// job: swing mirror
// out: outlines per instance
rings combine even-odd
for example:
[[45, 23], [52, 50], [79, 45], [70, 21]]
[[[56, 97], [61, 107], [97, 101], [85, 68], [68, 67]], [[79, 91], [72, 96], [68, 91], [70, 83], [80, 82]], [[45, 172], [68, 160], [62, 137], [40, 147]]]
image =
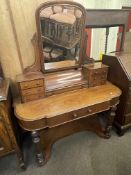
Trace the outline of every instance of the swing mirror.
[[59, 70], [75, 68], [80, 67], [82, 58], [83, 43], [84, 41], [85, 24], [86, 12], [84, 8], [79, 4], [74, 2], [68, 1], [61, 1], [63, 2], [55, 1], [57, 2], [53, 1], [52, 2], [48, 2], [43, 4], [37, 9], [36, 13], [36, 17], [38, 36], [38, 40], [40, 52], [40, 56], [42, 67], [42, 71], [45, 72], [51, 72]]

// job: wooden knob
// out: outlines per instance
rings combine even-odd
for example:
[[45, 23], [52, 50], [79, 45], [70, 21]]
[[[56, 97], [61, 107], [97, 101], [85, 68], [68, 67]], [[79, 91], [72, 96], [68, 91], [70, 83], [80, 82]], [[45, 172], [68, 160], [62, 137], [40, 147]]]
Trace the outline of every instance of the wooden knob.
[[88, 109], [87, 112], [91, 113], [93, 111], [90, 109]]
[[79, 116], [75, 113], [73, 113], [73, 117], [75, 117], [75, 118]]

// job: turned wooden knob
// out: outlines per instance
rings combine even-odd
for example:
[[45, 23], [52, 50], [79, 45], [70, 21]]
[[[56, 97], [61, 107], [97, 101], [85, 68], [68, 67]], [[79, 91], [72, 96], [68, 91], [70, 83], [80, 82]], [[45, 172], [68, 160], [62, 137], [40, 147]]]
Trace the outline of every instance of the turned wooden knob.
[[75, 118], [79, 116], [75, 113], [73, 113], [73, 117], [75, 117]]
[[93, 111], [90, 109], [88, 109], [87, 112], [91, 113]]

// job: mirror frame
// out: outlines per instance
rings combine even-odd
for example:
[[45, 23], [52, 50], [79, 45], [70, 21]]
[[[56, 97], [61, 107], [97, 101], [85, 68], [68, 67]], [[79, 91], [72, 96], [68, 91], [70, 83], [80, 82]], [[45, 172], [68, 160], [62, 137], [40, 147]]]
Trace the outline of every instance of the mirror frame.
[[[37, 35], [38, 39], [38, 47], [39, 57], [41, 65], [41, 71], [44, 73], [49, 72], [53, 72], [61, 70], [65, 70], [70, 69], [77, 68], [81, 67], [82, 64], [83, 50], [85, 43], [85, 30], [86, 14], [86, 9], [80, 4], [75, 2], [69, 1], [47, 1], [49, 2], [42, 3], [37, 9], [35, 14], [36, 20]], [[80, 47], [79, 60], [77, 65], [73, 66], [56, 69], [45, 70], [44, 61], [44, 57], [42, 45], [41, 32], [40, 15], [41, 11], [46, 8], [50, 6], [56, 6], [59, 5], [67, 5], [78, 8], [82, 13], [82, 25], [80, 37], [81, 38], [80, 41]]]

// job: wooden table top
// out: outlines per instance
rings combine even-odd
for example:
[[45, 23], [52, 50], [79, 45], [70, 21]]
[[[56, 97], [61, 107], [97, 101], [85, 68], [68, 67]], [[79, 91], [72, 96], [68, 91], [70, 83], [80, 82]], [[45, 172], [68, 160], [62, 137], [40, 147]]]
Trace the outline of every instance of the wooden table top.
[[15, 106], [15, 113], [17, 118], [24, 121], [31, 121], [38, 120], [44, 118], [48, 118], [69, 112], [79, 109], [89, 106], [112, 100], [113, 98], [118, 97], [121, 95], [121, 90], [114, 85], [108, 82], [104, 85], [98, 86], [96, 87], [79, 89], [72, 91], [67, 92], [51, 96], [50, 96], [46, 98], [34, 101], [21, 104], [22, 103], [16, 103]]

